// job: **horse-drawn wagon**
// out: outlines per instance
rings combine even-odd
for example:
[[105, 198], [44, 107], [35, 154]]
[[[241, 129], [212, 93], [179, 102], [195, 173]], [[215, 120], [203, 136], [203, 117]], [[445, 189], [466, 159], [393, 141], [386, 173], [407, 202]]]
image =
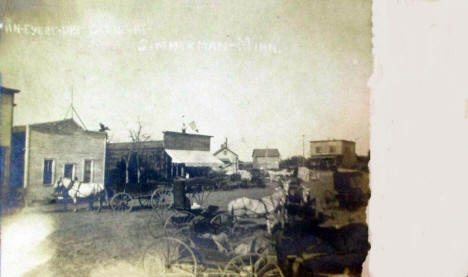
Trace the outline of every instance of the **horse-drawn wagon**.
[[[263, 229], [258, 227], [258, 222], [247, 227], [240, 228], [241, 219], [257, 219], [262, 216], [268, 222], [267, 216], [277, 211], [283, 203], [280, 201], [286, 197], [282, 188], [277, 190], [271, 195], [247, 204], [247, 197], [231, 201], [226, 210], [221, 210], [216, 206], [200, 207], [193, 205], [180, 205], [187, 202], [179, 194], [204, 193], [210, 190], [199, 190], [187, 185], [196, 182], [195, 180], [180, 181], [185, 185], [178, 186], [176, 181], [173, 196], [174, 200], [172, 205], [161, 206], [155, 210], [148, 224], [148, 230], [155, 240], [145, 251], [143, 257], [143, 264], [147, 272], [152, 276], [167, 276], [233, 276], [283, 276], [282, 272], [276, 262], [271, 240], [271, 235]], [[185, 191], [188, 187], [190, 192]]]
[[184, 211], [180, 210], [170, 215], [165, 221], [162, 231], [158, 236], [153, 232], [155, 240], [150, 246], [145, 249], [143, 256], [143, 265], [149, 276], [211, 276], [215, 277], [248, 276], [284, 276], [276, 261], [276, 254], [266, 249], [272, 249], [270, 241], [257, 231], [249, 234], [236, 232], [232, 227], [232, 221], [226, 213], [207, 210], [197, 211]]
[[172, 195], [172, 184], [167, 182], [151, 182], [153, 183], [135, 184], [126, 184], [118, 188], [114, 192], [109, 204], [112, 209], [116, 211], [121, 211], [130, 212], [137, 203], [143, 208], [156, 208], [162, 205], [172, 205], [173, 198]]
[[212, 191], [218, 188], [218, 180], [204, 177], [198, 177], [187, 179], [175, 179], [170, 182], [154, 182], [139, 184], [127, 184], [115, 187], [110, 203], [112, 210], [130, 212], [134, 206], [139, 204], [143, 208], [151, 207], [152, 209], [173, 205], [177, 208], [186, 208], [189, 202], [185, 197], [187, 196], [192, 201], [201, 205], [206, 199]]

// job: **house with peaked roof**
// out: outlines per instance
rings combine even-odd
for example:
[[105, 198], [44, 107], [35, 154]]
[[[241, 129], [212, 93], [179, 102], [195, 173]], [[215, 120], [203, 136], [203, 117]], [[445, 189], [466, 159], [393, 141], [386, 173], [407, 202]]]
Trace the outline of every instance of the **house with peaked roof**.
[[252, 154], [253, 162], [253, 168], [266, 170], [267, 169], [279, 169], [279, 165], [281, 157], [278, 149], [264, 148], [266, 149], [254, 149]]
[[224, 164], [223, 168], [226, 172], [231, 173], [237, 173], [239, 169], [239, 161], [238, 154], [237, 154], [231, 150], [228, 146], [228, 142], [227, 137], [225, 141], [221, 146], [220, 149], [216, 151], [213, 155], [222, 161]]
[[107, 134], [103, 132], [87, 130], [71, 119], [13, 127], [12, 148], [11, 187], [23, 187], [26, 191], [25, 200], [29, 203], [35, 200], [43, 200], [49, 198], [52, 185], [61, 176], [79, 180], [85, 182], [104, 183], [106, 144]]

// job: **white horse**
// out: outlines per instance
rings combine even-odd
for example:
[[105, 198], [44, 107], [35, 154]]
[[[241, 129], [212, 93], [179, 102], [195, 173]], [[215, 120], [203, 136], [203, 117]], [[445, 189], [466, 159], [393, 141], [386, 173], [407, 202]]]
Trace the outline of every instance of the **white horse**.
[[287, 216], [284, 207], [286, 203], [287, 196], [289, 189], [289, 181], [287, 181], [282, 183], [282, 187], [276, 187], [274, 193], [260, 199], [254, 199], [243, 197], [233, 200], [228, 203], [228, 212], [235, 217], [266, 217], [267, 232], [271, 234], [272, 229], [276, 224], [281, 223], [283, 228]]
[[[74, 206], [74, 212], [78, 211], [76, 206], [78, 198], [87, 198], [89, 202], [89, 210], [93, 210], [93, 204], [96, 197], [99, 199], [99, 206], [98, 211], [101, 211], [103, 198], [107, 201], [107, 194], [105, 188], [103, 184], [91, 183], [84, 183], [68, 178], [64, 178], [60, 177], [54, 185], [55, 192], [61, 191], [65, 197], [66, 193], [73, 200]], [[64, 201], [64, 210], [66, 210], [67, 203], [68, 202]]]

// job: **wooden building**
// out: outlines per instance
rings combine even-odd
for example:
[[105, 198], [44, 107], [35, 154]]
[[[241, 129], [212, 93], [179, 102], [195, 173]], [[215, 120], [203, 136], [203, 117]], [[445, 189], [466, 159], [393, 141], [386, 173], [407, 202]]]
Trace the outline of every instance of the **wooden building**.
[[14, 158], [12, 162], [11, 185], [15, 187], [23, 186], [26, 190], [26, 198], [27, 202], [46, 199], [50, 196], [50, 189], [54, 182], [61, 176], [79, 180], [83, 182], [89, 182], [104, 183], [106, 144], [107, 133], [86, 130], [70, 118], [65, 120], [21, 126], [17, 126], [13, 128], [12, 151]]
[[164, 152], [163, 141], [147, 141], [136, 143], [132, 142], [112, 143], [107, 143], [106, 154], [106, 185], [111, 186], [115, 186], [127, 184], [147, 183], [153, 181], [163, 181], [169, 179], [171, 173], [170, 160], [169, 156]]
[[159, 141], [112, 143], [107, 143], [106, 170], [106, 184], [110, 186], [115, 186], [121, 184], [127, 184], [147, 183], [161, 181], [169, 181], [175, 178], [185, 178], [187, 174], [191, 177], [202, 176], [206, 175], [211, 170], [224, 165], [221, 161], [213, 156], [210, 152], [210, 146], [211, 136], [168, 131], [163, 133], [163, 140]]
[[357, 165], [357, 156], [355, 152], [355, 142], [346, 140], [320, 140], [316, 141], [310, 141], [310, 161], [311, 167], [316, 168], [336, 168], [340, 167], [345, 168], [355, 168]]
[[183, 177], [188, 176], [192, 177], [199, 176], [206, 176], [210, 170], [220, 170], [224, 163], [210, 153], [210, 145], [212, 136], [196, 134], [191, 134], [187, 133], [183, 130], [182, 132], [176, 132], [168, 131], [164, 132], [164, 145], [165, 151], [170, 158], [172, 170], [171, 177]]
[[254, 149], [252, 154], [253, 162], [253, 168], [265, 170], [270, 169], [279, 169], [279, 165], [281, 157], [280, 158], [280, 153], [278, 149], [271, 149], [268, 148], [264, 149]]
[[11, 149], [11, 143], [13, 118], [14, 102], [14, 95], [20, 91], [16, 89], [12, 89], [4, 87], [0, 87], [0, 98], [1, 110], [0, 119], [1, 124], [0, 137], [0, 173], [1, 195], [1, 200], [5, 203], [10, 192], [10, 171]]
[[239, 160], [238, 155], [229, 148], [227, 138], [225, 142], [225, 143], [222, 144], [219, 150], [216, 151], [213, 155], [222, 161], [224, 164], [223, 168], [226, 172], [231, 173], [237, 173], [239, 169]]

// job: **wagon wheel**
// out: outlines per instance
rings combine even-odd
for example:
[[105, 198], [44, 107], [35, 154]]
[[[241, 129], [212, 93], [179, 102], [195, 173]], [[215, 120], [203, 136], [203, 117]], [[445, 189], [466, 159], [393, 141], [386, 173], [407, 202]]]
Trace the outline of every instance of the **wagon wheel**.
[[129, 212], [133, 209], [131, 204], [132, 198], [130, 194], [123, 192], [121, 192], [116, 194], [112, 197], [110, 204], [111, 204], [111, 208], [116, 211], [124, 211]]
[[150, 202], [153, 209], [165, 207], [167, 208], [171, 208], [173, 206], [174, 202], [174, 197], [172, 191], [172, 189], [168, 188], [159, 188], [155, 190], [151, 196]]
[[172, 215], [168, 217], [164, 225], [165, 232], [168, 234], [187, 235], [192, 229], [193, 231], [193, 220], [195, 219], [195, 215], [192, 213], [188, 211], [181, 210], [179, 211], [175, 211]]
[[235, 218], [231, 215], [227, 213], [223, 212], [223, 213], [218, 214], [211, 219], [210, 222], [211, 227], [212, 227], [215, 234], [218, 234], [223, 231], [227, 231], [228, 234], [231, 235], [233, 234], [236, 227], [236, 223]]
[[147, 223], [148, 230], [151, 236], [155, 238], [160, 238], [166, 235], [165, 228], [165, 224], [167, 220], [174, 212], [173, 210], [166, 208], [161, 208], [157, 209], [154, 209], [152, 214], [148, 222]]
[[166, 237], [164, 238], [160, 238], [155, 241], [147, 248], [143, 257], [143, 265], [146, 272], [150, 276], [196, 276], [197, 272], [197, 261], [195, 255], [188, 245], [178, 239], [171, 237]]
[[283, 273], [275, 261], [270, 261], [267, 257], [258, 255], [260, 254], [250, 253], [251, 254], [240, 255], [235, 257], [229, 261], [225, 268], [223, 277], [245, 276], [258, 277], [284, 277]]
[[150, 196], [143, 196], [138, 198], [139, 203], [142, 208], [147, 208], [152, 207], [151, 203], [151, 199]]

